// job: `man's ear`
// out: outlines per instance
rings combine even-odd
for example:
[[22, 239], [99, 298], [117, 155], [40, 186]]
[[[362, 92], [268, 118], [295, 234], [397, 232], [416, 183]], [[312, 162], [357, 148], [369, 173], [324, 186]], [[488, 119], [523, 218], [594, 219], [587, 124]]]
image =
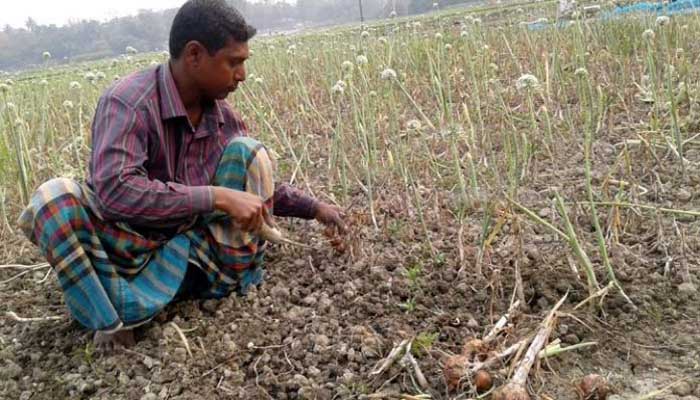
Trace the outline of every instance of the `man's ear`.
[[184, 58], [187, 63], [194, 67], [198, 67], [201, 63], [205, 52], [207, 51], [205, 47], [198, 41], [189, 41], [185, 46], [183, 53]]

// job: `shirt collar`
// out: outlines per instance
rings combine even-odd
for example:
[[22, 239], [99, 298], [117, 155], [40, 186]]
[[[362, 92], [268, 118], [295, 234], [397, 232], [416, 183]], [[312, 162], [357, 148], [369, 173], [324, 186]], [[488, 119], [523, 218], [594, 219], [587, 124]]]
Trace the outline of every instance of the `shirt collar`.
[[[157, 75], [160, 95], [161, 117], [164, 120], [181, 117], [189, 118], [176, 85], [170, 67], [169, 63], [159, 65]], [[225, 122], [224, 115], [218, 100], [214, 100], [212, 107], [205, 107], [203, 118], [215, 117], [220, 127]]]

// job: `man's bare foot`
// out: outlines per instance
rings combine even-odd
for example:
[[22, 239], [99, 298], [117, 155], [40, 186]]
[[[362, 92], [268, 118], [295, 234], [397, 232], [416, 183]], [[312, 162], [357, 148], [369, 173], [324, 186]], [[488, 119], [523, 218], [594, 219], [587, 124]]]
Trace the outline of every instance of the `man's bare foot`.
[[133, 330], [129, 329], [127, 330], [121, 330], [110, 334], [100, 331], [95, 332], [93, 340], [97, 351], [104, 353], [109, 353], [116, 349], [123, 347], [130, 347], [135, 345], [135, 340]]

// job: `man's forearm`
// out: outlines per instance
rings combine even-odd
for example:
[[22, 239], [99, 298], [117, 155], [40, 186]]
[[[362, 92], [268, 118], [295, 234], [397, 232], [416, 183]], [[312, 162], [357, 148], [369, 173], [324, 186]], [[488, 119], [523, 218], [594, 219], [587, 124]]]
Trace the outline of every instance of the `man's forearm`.
[[274, 215], [281, 217], [294, 217], [304, 219], [311, 219], [315, 218], [319, 202], [302, 191], [287, 184], [278, 184], [274, 194]]
[[98, 208], [106, 220], [117, 220], [137, 225], [145, 225], [151, 223], [163, 223], [167, 225], [169, 221], [177, 221], [188, 217], [213, 211], [214, 203], [212, 188], [208, 186], [190, 186], [171, 182], [167, 183], [140, 177], [132, 177], [120, 178], [103, 182], [95, 181], [94, 186], [98, 201]]

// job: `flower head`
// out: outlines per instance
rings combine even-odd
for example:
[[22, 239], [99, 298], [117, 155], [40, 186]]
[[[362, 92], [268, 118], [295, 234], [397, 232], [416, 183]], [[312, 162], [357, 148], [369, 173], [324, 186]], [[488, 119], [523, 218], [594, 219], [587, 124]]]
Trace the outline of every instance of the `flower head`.
[[588, 76], [588, 72], [586, 68], [580, 67], [575, 70], [574, 75], [581, 78], [585, 78]]
[[442, 40], [443, 36], [442, 33], [438, 32], [435, 35], [435, 39], [438, 40]]
[[42, 58], [46, 61], [50, 59], [51, 59], [51, 53], [47, 51], [44, 51], [42, 54]]
[[335, 95], [341, 95], [343, 94], [346, 87], [346, 85], [344, 81], [340, 80], [336, 82], [336, 84], [331, 87], [331, 93]]
[[670, 22], [670, 18], [667, 16], [659, 16], [658, 18], [657, 16], [656, 22], [655, 22], [657, 26], [662, 26], [666, 25]]
[[368, 64], [368, 58], [364, 55], [359, 55], [356, 57], [356, 61], [357, 65], [364, 65]]
[[537, 89], [539, 86], [539, 81], [534, 75], [530, 74], [525, 74], [516, 80], [516, 88], [519, 90], [524, 90]]
[[407, 128], [411, 130], [420, 130], [422, 126], [421, 122], [418, 120], [412, 119], [407, 122]]
[[74, 106], [72, 101], [68, 100], [65, 100], [63, 103], [63, 107], [67, 110], [73, 109]]
[[655, 33], [653, 30], [649, 29], [648, 29], [644, 31], [642, 35], [642, 38], [647, 41], [653, 41], [655, 38]]
[[6, 93], [10, 90], [10, 86], [5, 83], [0, 83], [0, 93]]
[[76, 81], [72, 81], [71, 83], [70, 81], [69, 88], [72, 90], [80, 90], [82, 87], [80, 83]]
[[395, 10], [392, 10], [390, 14], [389, 15], [390, 18], [396, 18], [397, 14]]
[[369, 31], [363, 30], [361, 33], [361, 37], [364, 38], [368, 38], [370, 35]]
[[382, 71], [380, 76], [382, 80], [395, 80], [397, 79], [397, 75], [396, 71], [390, 68], [388, 68]]
[[138, 50], [135, 48], [131, 46], [127, 46], [125, 49], [126, 53], [129, 54], [134, 54], [138, 53]]

